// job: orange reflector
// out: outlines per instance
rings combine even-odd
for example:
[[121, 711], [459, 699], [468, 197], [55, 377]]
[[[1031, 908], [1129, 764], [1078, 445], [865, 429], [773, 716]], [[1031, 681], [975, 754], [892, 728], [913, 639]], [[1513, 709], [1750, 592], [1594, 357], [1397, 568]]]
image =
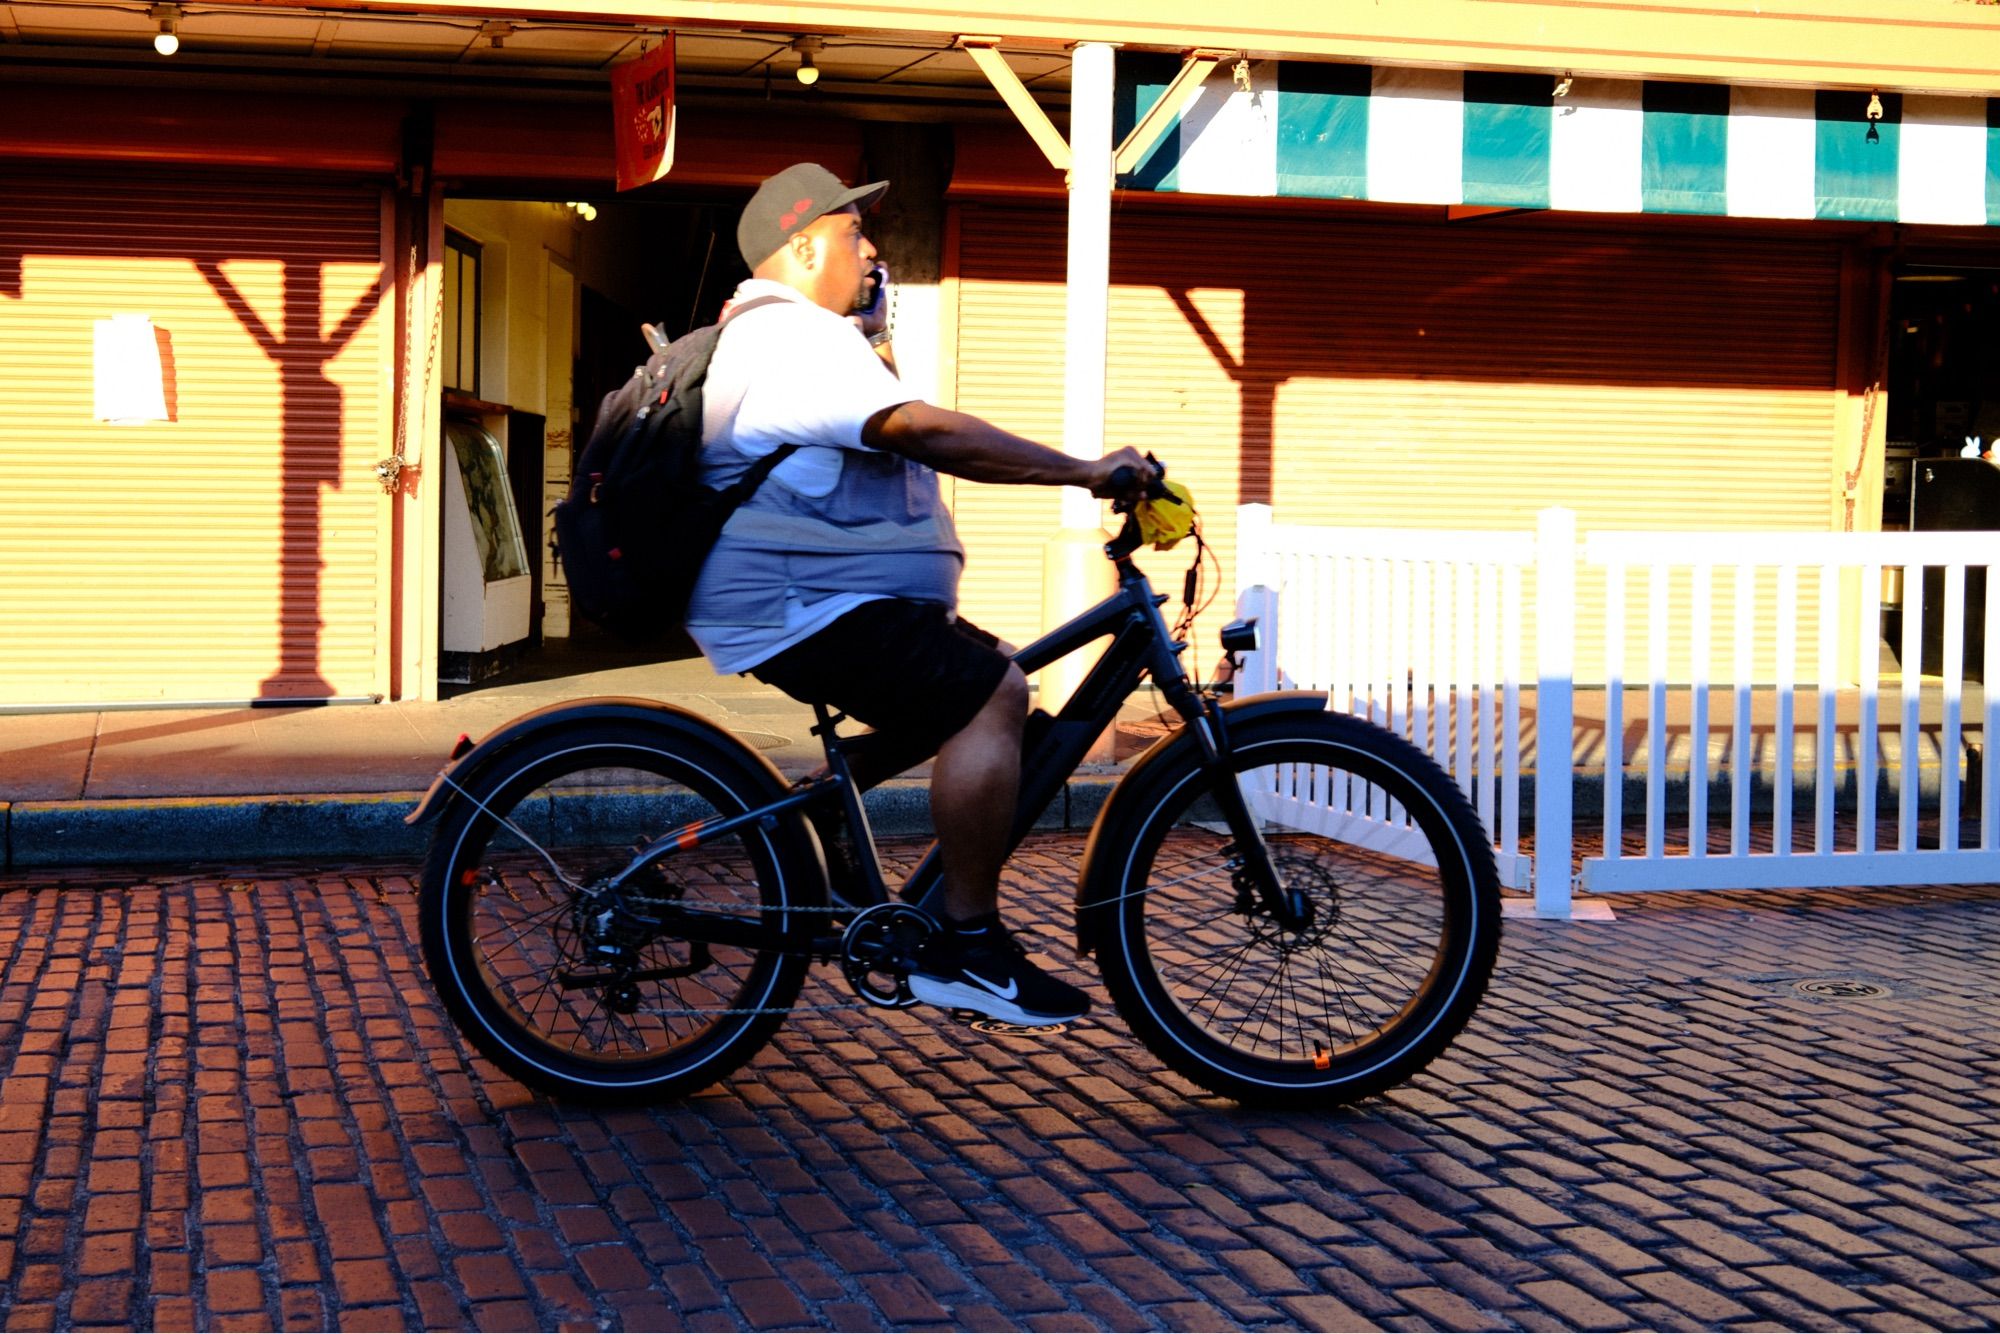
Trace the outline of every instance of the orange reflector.
[[1324, 1048], [1315, 1043], [1314, 1067], [1318, 1070], [1326, 1070], [1330, 1068], [1330, 1053]]
[[468, 870], [461, 875], [461, 884], [466, 887], [473, 887], [480, 883], [480, 876], [477, 870]]
[[681, 833], [676, 840], [676, 846], [683, 851], [693, 848], [697, 843], [704, 823], [697, 823]]

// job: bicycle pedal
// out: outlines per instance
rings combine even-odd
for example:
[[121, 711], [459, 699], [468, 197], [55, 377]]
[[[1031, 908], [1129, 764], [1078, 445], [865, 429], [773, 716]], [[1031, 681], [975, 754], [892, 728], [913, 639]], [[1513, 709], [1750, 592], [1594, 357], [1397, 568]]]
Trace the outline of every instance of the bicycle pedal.
[[948, 1012], [950, 1018], [982, 1034], [998, 1036], [1041, 1037], [1066, 1033], [1073, 1025], [1067, 1021], [1044, 1025], [1023, 1025], [991, 1018], [972, 1010], [954, 1009]]

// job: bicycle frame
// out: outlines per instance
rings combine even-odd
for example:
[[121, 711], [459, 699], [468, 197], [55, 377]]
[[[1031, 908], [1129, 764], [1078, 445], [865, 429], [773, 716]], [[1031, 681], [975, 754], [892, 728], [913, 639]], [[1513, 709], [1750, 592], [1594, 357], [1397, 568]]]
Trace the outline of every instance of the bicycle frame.
[[[1007, 848], [1011, 854], [1148, 672], [1177, 711], [1191, 722], [1205, 715], [1203, 703], [1182, 669], [1178, 655], [1185, 646], [1173, 640], [1159, 609], [1166, 599], [1155, 593], [1145, 575], [1121, 558], [1119, 588], [1110, 597], [1020, 650], [1013, 660], [1029, 675], [1109, 635], [1111, 642], [1060, 711], [1053, 716], [1038, 708], [1029, 715], [1024, 736], [1020, 791]], [[896, 895], [929, 911], [942, 888], [939, 854], [934, 843]], [[857, 788], [849, 778], [841, 790], [858, 849], [866, 826]], [[839, 740], [827, 747], [837, 774], [845, 769], [838, 759]], [[877, 867], [871, 840], [863, 860], [866, 869]], [[887, 897], [877, 872], [872, 886]]]
[[[1126, 531], [1106, 547], [1118, 573], [1118, 589], [1111, 596], [1017, 652], [1013, 660], [1025, 674], [1037, 671], [1108, 635], [1112, 641], [1057, 715], [1033, 710], [1026, 723], [1019, 797], [1007, 848], [1011, 854], [1148, 672], [1168, 702], [1192, 728], [1219, 778], [1226, 775], [1228, 747], [1223, 712], [1193, 686], [1179, 659], [1186, 645], [1174, 639], [1159, 609], [1168, 600], [1128, 558], [1138, 541], [1129, 519]], [[891, 901], [858, 787], [844, 753], [853, 740], [837, 736], [838, 717], [815, 705], [830, 772], [797, 785], [783, 798], [751, 811], [670, 831], [638, 852], [631, 863], [611, 881], [611, 887], [663, 857], [807, 805], [837, 799], [853, 836], [870, 901], [851, 905], [859, 909]], [[1308, 910], [1278, 883], [1256, 821], [1233, 780], [1218, 782], [1214, 789], [1256, 888], [1280, 922], [1301, 922]], [[935, 842], [893, 897], [931, 912], [942, 891], [942, 869]], [[687, 934], [719, 944], [754, 944], [762, 929], [748, 923], [715, 921]]]

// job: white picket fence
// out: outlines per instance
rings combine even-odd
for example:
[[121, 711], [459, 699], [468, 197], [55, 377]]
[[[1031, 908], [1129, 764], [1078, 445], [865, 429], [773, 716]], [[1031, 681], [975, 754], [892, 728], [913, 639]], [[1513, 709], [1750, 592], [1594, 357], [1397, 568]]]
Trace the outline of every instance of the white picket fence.
[[[1504, 885], [1526, 888], [1531, 867], [1520, 851], [1520, 676], [1523, 576], [1535, 563], [1534, 538], [1527, 534], [1421, 532], [1408, 530], [1309, 528], [1273, 525], [1268, 506], [1246, 506], [1239, 511], [1238, 552], [1240, 614], [1260, 616], [1267, 650], [1247, 659], [1241, 689], [1311, 688], [1329, 691], [1333, 709], [1363, 716], [1413, 741], [1456, 777], [1494, 841]], [[1359, 784], [1356, 789], [1290, 797], [1293, 807], [1317, 805], [1339, 823], [1305, 825], [1295, 809], [1286, 821], [1386, 849], [1413, 844], [1401, 813], [1371, 808]]]
[[[1967, 726], [1962, 669], [1967, 573], [2000, 563], [2000, 532], [1854, 534], [1634, 532], [1578, 534], [1569, 510], [1545, 510], [1531, 533], [1313, 528], [1274, 524], [1268, 506], [1239, 511], [1239, 608], [1266, 623], [1265, 649], [1246, 660], [1242, 690], [1302, 687], [1329, 691], [1329, 707], [1367, 717], [1428, 750], [1471, 797], [1495, 849], [1504, 885], [1534, 891], [1538, 915], [1568, 916], [1573, 892], [2000, 882], [2000, 758], [1983, 740], [2000, 729], [2000, 697], [1983, 693], [1979, 719]], [[1402, 811], [1373, 808], [1358, 793], [1300, 779], [1261, 799], [1274, 818], [1388, 849], [1414, 841]], [[1602, 697], [1602, 849], [1572, 866], [1572, 822], [1579, 761], [1573, 711], [1579, 681]], [[1884, 732], [1878, 650], [1883, 570], [1904, 571], [1896, 726]], [[1626, 831], [1627, 692], [1643, 685], [1643, 830]], [[1924, 570], [1942, 570], [1942, 671], [1923, 679]], [[1532, 672], [1533, 855], [1522, 852], [1522, 681]], [[2000, 680], [2000, 580], [1988, 580], [1984, 596], [1987, 638], [1981, 681]], [[1727, 816], [1709, 810], [1711, 777], [1727, 780]], [[1802, 793], [1812, 802], [1810, 838], [1793, 836]], [[1977, 772], [1962, 770], [1969, 730], [1981, 734]], [[1685, 823], [1669, 825], [1671, 795], [1685, 785]], [[1602, 659], [1577, 670], [1578, 642], [1601, 646]], [[1937, 754], [1935, 799], [1926, 799], [1924, 756]], [[1531, 664], [1522, 639], [1531, 614], [1536, 640]], [[1893, 847], [1878, 846], [1885, 817], [1894, 819]], [[1634, 681], [1626, 664], [1643, 649], [1646, 666]], [[1814, 715], [1809, 727], [1798, 722], [1802, 691]], [[1978, 810], [1965, 809], [1969, 779], [1978, 786]], [[1977, 836], [1960, 837], [1968, 815], [1977, 815]], [[1877, 800], [1882, 787], [1894, 797], [1891, 818]], [[1766, 726], [1754, 726], [1760, 694]]]

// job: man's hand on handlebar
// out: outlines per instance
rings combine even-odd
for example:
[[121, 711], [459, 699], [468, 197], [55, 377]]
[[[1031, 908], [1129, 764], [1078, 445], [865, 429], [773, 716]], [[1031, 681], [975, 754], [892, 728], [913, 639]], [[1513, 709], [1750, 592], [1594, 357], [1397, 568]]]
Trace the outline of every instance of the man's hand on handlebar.
[[1123, 508], [1128, 508], [1146, 498], [1149, 486], [1165, 471], [1146, 455], [1132, 448], [1126, 447], [1108, 453], [1092, 465], [1093, 473], [1089, 488], [1094, 496], [1115, 501]]

